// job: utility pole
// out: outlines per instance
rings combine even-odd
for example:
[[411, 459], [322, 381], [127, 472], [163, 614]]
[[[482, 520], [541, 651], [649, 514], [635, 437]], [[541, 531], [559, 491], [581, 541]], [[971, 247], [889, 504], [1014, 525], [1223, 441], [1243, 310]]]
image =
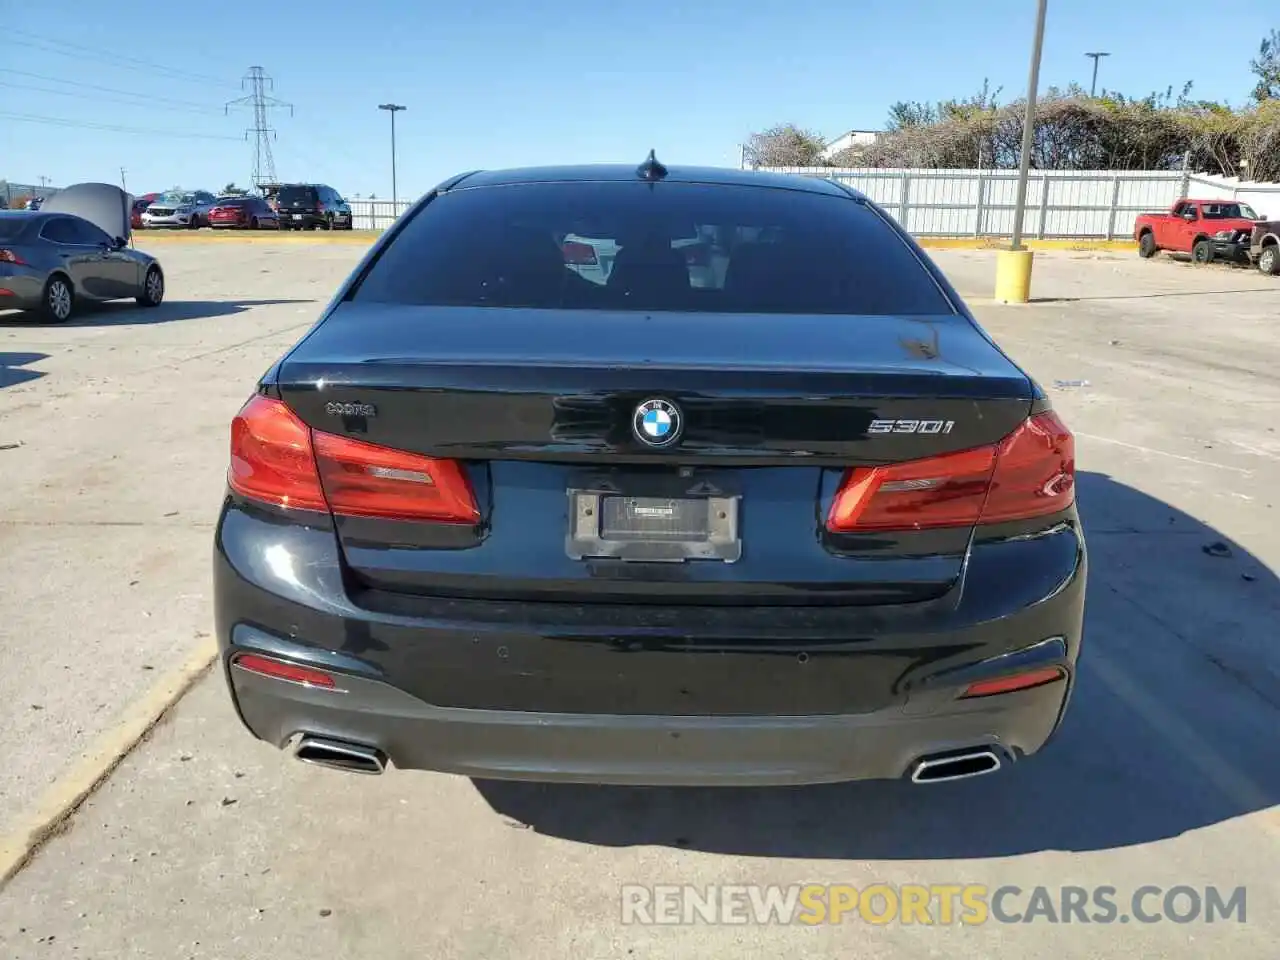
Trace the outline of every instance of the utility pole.
[[1085, 56], [1093, 59], [1092, 80], [1090, 90], [1090, 97], [1096, 96], [1096, 87], [1097, 83], [1098, 67], [1100, 59], [1111, 54], [1107, 52], [1087, 52]]
[[390, 112], [391, 122], [391, 162], [393, 202], [393, 218], [398, 215], [398, 198], [396, 176], [396, 161], [395, 116], [397, 112], [407, 110], [406, 106], [393, 103], [379, 104], [378, 109]]
[[230, 106], [252, 106], [254, 126], [245, 131], [245, 140], [253, 135], [254, 149], [252, 184], [260, 191], [264, 184], [275, 182], [277, 178], [271, 146], [271, 140], [276, 138], [276, 132], [268, 123], [268, 110], [287, 108], [292, 116], [294, 109], [292, 105], [267, 94], [267, 89], [274, 89], [274, 82], [260, 66], [252, 66], [242, 80], [242, 88], [250, 91], [246, 96], [227, 102], [223, 113], [229, 113]]
[[127, 194], [126, 169], [122, 166], [120, 168], [121, 184], [122, 190]]

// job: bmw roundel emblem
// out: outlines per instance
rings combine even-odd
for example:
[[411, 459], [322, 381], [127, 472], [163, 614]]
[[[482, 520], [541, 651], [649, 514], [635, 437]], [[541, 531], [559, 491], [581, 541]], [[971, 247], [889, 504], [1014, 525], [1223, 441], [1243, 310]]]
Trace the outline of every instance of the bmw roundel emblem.
[[679, 408], [673, 403], [664, 399], [656, 398], [644, 401], [636, 407], [632, 423], [633, 432], [639, 441], [648, 446], [655, 447], [665, 447], [674, 444], [680, 437], [683, 427], [683, 419]]

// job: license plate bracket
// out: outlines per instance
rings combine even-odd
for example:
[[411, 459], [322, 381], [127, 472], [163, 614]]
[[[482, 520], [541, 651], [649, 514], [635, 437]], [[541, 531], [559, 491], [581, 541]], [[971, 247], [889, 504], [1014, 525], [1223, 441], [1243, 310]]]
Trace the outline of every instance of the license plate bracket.
[[565, 552], [573, 559], [611, 559], [632, 561], [677, 563], [692, 560], [716, 560], [732, 564], [742, 556], [739, 528], [740, 494], [706, 479], [655, 477], [623, 478], [594, 476], [581, 478], [568, 489], [568, 527]]

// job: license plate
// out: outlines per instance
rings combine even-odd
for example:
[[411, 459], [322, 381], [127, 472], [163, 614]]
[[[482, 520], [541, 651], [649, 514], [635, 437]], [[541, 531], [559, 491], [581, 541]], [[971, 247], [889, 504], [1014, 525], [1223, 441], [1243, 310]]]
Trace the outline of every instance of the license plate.
[[704, 499], [675, 499], [605, 496], [600, 501], [599, 535], [602, 539], [622, 541], [647, 540], [669, 541], [674, 540], [705, 541], [709, 535], [709, 501]]
[[739, 498], [735, 496], [681, 497], [630, 496], [608, 491], [571, 489], [569, 493], [570, 528], [566, 538], [567, 553], [575, 559], [603, 558], [657, 562], [680, 562], [699, 559], [733, 562], [741, 557], [741, 545], [738, 533]]
[[298, 220], [298, 219], [302, 219], [302, 215], [300, 214], [290, 214], [291, 219]]

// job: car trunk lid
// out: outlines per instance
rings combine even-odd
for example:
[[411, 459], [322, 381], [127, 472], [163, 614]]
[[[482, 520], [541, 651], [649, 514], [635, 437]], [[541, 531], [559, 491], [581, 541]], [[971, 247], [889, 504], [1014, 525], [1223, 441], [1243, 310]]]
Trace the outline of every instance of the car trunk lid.
[[[482, 521], [475, 527], [340, 516], [338, 533], [352, 573], [370, 589], [488, 598], [655, 603], [874, 603], [922, 600], [940, 596], [957, 582], [970, 534], [969, 528], [833, 537], [824, 531], [825, 512], [847, 467], [917, 459], [997, 442], [1028, 416], [1030, 381], [967, 319], [596, 312], [342, 304], [282, 362], [277, 383], [284, 401], [313, 429], [387, 447], [460, 462], [477, 499]], [[572, 490], [596, 492], [600, 509], [641, 511], [627, 520], [652, 533], [667, 522], [679, 525], [681, 504], [711, 496], [737, 510], [734, 549], [699, 559], [672, 548], [629, 548], [628, 559], [574, 550]], [[682, 436], [670, 449], [654, 449], [633, 426], [639, 406], [657, 397], [674, 405], [683, 419]], [[682, 562], [632, 562], [637, 556]], [[643, 511], [660, 511], [646, 527]]]

